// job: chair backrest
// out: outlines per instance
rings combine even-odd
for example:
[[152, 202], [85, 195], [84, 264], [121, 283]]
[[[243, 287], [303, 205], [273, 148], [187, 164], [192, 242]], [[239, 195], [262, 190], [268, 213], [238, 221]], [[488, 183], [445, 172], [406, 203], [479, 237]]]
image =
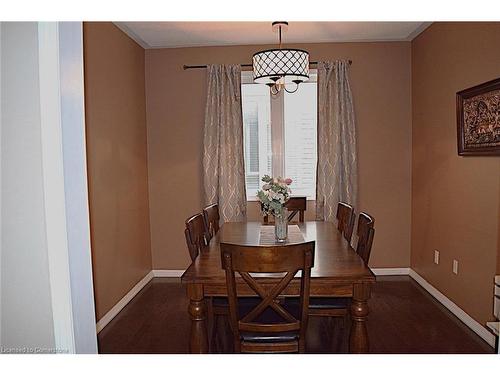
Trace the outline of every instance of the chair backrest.
[[362, 258], [366, 265], [368, 265], [369, 260], [375, 231], [374, 226], [374, 221], [375, 221], [373, 217], [363, 212], [359, 214], [357, 230], [358, 242], [356, 252], [357, 250], [358, 255]]
[[[297, 214], [299, 215], [298, 222], [304, 222], [305, 214], [307, 207], [307, 201], [306, 197], [290, 197], [288, 201], [286, 202], [285, 206], [290, 213], [289, 213], [288, 217], [288, 221], [291, 222]], [[264, 223], [268, 223], [269, 219], [267, 215], [264, 215]]]
[[220, 214], [219, 216], [218, 204], [213, 204], [208, 206], [203, 209], [203, 214], [209, 241], [218, 231], [219, 229]]
[[[226, 273], [226, 278], [231, 326], [233, 331], [235, 348], [235, 352], [246, 351], [247, 345], [252, 346], [242, 339], [241, 332], [257, 332], [261, 334], [296, 331], [299, 337], [288, 349], [295, 348], [296, 351], [303, 352], [305, 348], [305, 334], [307, 329], [311, 267], [313, 267], [315, 242], [311, 242], [282, 246], [243, 246], [231, 244], [221, 243], [221, 249], [222, 265]], [[300, 298], [299, 311], [296, 317], [282, 305], [277, 303], [277, 298], [280, 294], [289, 284], [299, 270], [301, 271]], [[235, 274], [236, 272], [261, 299], [260, 303], [244, 316], [239, 315], [237, 292]], [[263, 312], [270, 309], [282, 320], [277, 322], [259, 322], [259, 318]], [[266, 285], [262, 286], [262, 278], [252, 276], [250, 273], [266, 273]], [[274, 275], [276, 282], [273, 286], [269, 285], [270, 274], [280, 274]], [[283, 352], [283, 343], [275, 345]]]
[[185, 232], [186, 242], [192, 262], [196, 258], [201, 251], [206, 248], [208, 244], [208, 240], [206, 237], [206, 230], [203, 215], [200, 213], [189, 217], [185, 222]]
[[346, 240], [350, 242], [352, 236], [355, 218], [354, 211], [352, 206], [344, 202], [338, 202], [336, 217], [338, 221], [338, 229], [343, 235]]
[[290, 213], [288, 217], [288, 221], [290, 222], [297, 214], [298, 212], [299, 216], [298, 222], [304, 222], [304, 216], [307, 206], [307, 201], [306, 197], [292, 197], [286, 202], [285, 206]]

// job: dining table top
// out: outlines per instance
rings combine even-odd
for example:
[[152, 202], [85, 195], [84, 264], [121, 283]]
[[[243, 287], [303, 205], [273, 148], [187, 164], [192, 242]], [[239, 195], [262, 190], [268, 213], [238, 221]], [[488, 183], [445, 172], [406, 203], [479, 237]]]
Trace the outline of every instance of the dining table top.
[[[300, 223], [294, 223], [289, 225], [289, 241], [283, 244], [315, 241], [314, 265], [311, 271], [311, 278], [315, 280], [322, 279], [326, 281], [347, 282], [375, 282], [375, 276], [370, 269], [345, 239], [334, 223], [322, 221], [308, 221]], [[202, 251], [183, 274], [181, 280], [186, 283], [225, 283], [225, 273], [222, 267], [220, 248], [220, 243], [225, 243], [249, 246], [263, 246], [262, 234], [269, 233], [261, 228], [265, 225], [260, 222], [228, 222], [223, 224], [218, 232], [211, 240], [208, 247]], [[297, 236], [297, 227], [291, 227], [296, 224], [302, 235]]]

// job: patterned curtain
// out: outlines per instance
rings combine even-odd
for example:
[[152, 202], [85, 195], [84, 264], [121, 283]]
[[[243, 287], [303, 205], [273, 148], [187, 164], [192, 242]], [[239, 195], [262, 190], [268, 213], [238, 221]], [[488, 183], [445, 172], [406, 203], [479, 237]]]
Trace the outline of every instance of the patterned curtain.
[[243, 130], [241, 98], [241, 69], [239, 65], [209, 65], [207, 69], [208, 79], [208, 90], [205, 116], [204, 133], [203, 174], [205, 204], [218, 203], [221, 218], [224, 222], [233, 221], [244, 221], [246, 217], [246, 199], [244, 165]]
[[357, 205], [357, 155], [355, 122], [353, 100], [349, 80], [349, 61], [334, 61], [336, 62], [318, 62], [318, 153], [317, 176], [316, 220], [334, 221], [338, 202], [343, 201], [355, 206]]

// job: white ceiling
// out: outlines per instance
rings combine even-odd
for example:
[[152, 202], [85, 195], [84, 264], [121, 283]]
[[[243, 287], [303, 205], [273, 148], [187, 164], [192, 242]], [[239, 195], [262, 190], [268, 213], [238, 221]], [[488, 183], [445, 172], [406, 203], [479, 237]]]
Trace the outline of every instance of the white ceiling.
[[[277, 44], [277, 34], [272, 31], [271, 22], [116, 22], [115, 24], [119, 27], [144, 48], [162, 48], [208, 46], [265, 44]], [[427, 22], [289, 22], [289, 27], [287, 32], [283, 34], [283, 43], [353, 42], [380, 41], [410, 41], [431, 24]]]

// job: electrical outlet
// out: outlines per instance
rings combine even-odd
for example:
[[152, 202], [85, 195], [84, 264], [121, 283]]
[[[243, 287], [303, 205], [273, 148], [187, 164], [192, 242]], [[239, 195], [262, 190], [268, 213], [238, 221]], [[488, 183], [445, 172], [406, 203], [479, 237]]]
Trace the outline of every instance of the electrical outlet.
[[454, 274], [458, 274], [458, 260], [453, 260], [453, 272]]
[[434, 250], [434, 262], [435, 264], [439, 264], [439, 252], [438, 250]]

